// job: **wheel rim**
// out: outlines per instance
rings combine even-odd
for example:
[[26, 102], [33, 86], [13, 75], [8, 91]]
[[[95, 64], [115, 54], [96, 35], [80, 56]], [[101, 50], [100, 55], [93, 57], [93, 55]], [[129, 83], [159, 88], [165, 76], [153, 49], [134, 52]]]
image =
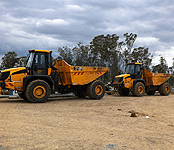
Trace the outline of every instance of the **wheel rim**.
[[33, 91], [33, 95], [37, 98], [42, 98], [46, 95], [46, 91], [45, 87], [41, 86], [36, 86]]
[[138, 89], [138, 93], [141, 94], [142, 94], [144, 90], [143, 86], [139, 86]]
[[167, 93], [170, 91], [170, 87], [168, 86], [167, 87], [166, 85], [165, 90]]
[[103, 87], [100, 85], [98, 85], [95, 87], [95, 91], [96, 95], [101, 95], [103, 92]]

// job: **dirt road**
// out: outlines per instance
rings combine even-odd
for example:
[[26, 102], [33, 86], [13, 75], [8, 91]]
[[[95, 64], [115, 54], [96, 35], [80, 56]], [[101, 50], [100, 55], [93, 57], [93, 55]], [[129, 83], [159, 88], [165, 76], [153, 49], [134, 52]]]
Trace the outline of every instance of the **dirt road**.
[[[0, 98], [0, 150], [22, 150], [20, 149], [29, 150], [84, 150], [111, 150], [115, 149], [122, 150], [151, 150], [149, 149], [158, 150], [170, 150], [174, 149], [174, 95], [164, 96], [154, 95], [156, 96], [132, 97], [134, 96], [123, 97], [116, 95], [107, 95], [101, 100], [79, 99], [75, 97], [50, 98], [48, 102], [39, 104], [25, 102], [21, 99], [10, 99]], [[133, 111], [137, 117], [130, 117]]]

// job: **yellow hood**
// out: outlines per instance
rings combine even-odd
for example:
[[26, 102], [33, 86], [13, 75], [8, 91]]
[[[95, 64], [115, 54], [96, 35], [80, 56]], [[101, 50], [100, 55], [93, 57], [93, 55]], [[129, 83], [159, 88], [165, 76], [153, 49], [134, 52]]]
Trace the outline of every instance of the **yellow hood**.
[[4, 70], [0, 71], [2, 72], [6, 72], [10, 71], [10, 75], [15, 72], [27, 69], [24, 67], [19, 67], [17, 68], [11, 68]]
[[123, 77], [127, 77], [131, 75], [129, 74], [123, 74], [121, 75], [115, 76], [115, 78]]

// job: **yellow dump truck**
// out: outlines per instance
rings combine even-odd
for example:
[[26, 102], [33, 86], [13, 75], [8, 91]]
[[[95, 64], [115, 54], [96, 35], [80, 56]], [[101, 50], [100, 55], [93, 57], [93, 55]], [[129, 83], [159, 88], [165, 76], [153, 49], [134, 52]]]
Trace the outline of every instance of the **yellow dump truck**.
[[134, 95], [139, 97], [145, 95], [143, 94], [147, 93], [147, 95], [154, 95], [156, 91], [159, 91], [161, 95], [168, 96], [171, 92], [170, 84], [166, 81], [170, 80], [168, 79], [173, 76], [172, 74], [162, 73], [153, 73], [145, 69], [143, 69], [143, 67], [142, 63], [138, 63], [134, 62], [136, 63], [129, 63], [126, 65], [125, 72], [124, 74], [116, 76], [115, 77], [111, 85], [112, 86], [117, 88], [119, 94], [123, 96], [127, 96], [129, 93], [130, 92]]
[[21, 98], [25, 99], [31, 102], [44, 102], [47, 100], [51, 93], [53, 94], [56, 92], [63, 94], [73, 92], [76, 96], [81, 97], [89, 96], [92, 99], [100, 99], [104, 96], [105, 90], [105, 85], [100, 81], [96, 79], [98, 78], [107, 72], [109, 72], [109, 68], [101, 67], [96, 67], [76, 66], [72, 66], [63, 60], [57, 60], [52, 67], [51, 61], [51, 57], [52, 51], [46, 50], [39, 50], [33, 49], [35, 50], [29, 50], [29, 56], [28, 61], [26, 67], [22, 67], [7, 69], [0, 72], [0, 87], [3, 89], [9, 89], [16, 90]]

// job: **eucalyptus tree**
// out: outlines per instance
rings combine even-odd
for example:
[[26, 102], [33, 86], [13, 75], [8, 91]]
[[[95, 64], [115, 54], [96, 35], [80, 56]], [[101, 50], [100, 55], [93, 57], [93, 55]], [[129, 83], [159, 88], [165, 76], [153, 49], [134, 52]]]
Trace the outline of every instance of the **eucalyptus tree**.
[[17, 55], [14, 51], [10, 52], [9, 52], [2, 57], [2, 63], [1, 64], [2, 68], [7, 68], [5, 69], [9, 68], [13, 68], [14, 67], [17, 62], [18, 64], [18, 60]]

